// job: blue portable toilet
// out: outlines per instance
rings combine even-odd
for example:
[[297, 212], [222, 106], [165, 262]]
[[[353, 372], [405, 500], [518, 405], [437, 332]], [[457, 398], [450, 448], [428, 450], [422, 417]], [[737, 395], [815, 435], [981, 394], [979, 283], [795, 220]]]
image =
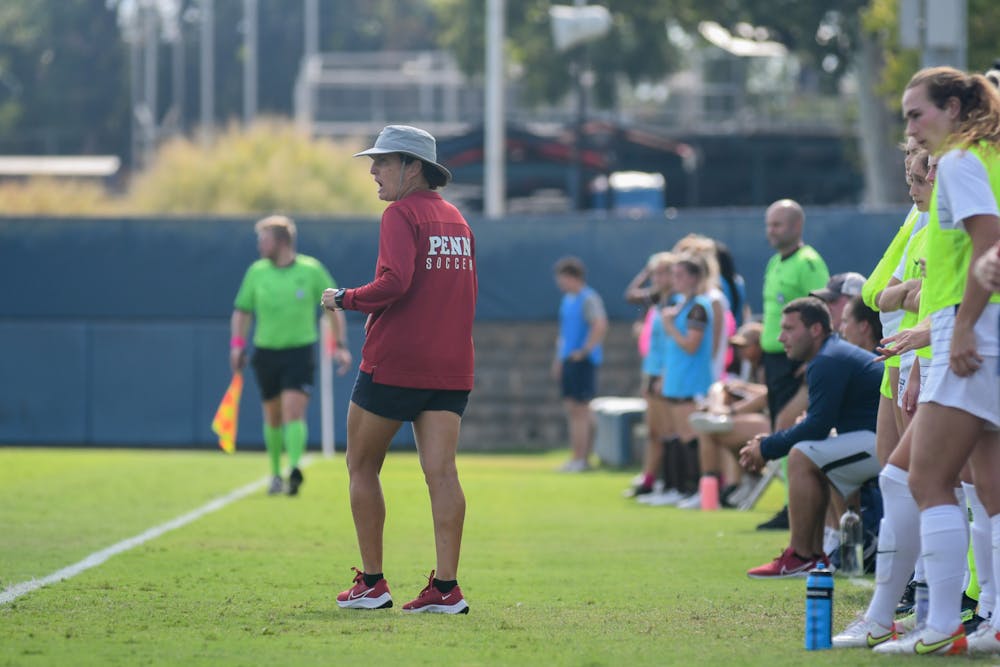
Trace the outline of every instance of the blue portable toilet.
[[609, 178], [608, 188], [611, 202], [611, 209], [614, 213], [631, 217], [660, 216], [665, 209], [665, 179], [662, 174], [633, 171], [621, 171], [612, 173]]

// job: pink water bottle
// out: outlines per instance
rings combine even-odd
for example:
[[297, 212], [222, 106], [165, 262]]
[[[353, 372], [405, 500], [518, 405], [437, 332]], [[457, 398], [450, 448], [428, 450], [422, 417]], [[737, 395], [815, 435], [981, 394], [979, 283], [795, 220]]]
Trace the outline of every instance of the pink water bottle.
[[700, 480], [699, 485], [699, 491], [702, 510], [718, 510], [720, 505], [719, 490], [719, 478], [714, 475], [703, 475]]

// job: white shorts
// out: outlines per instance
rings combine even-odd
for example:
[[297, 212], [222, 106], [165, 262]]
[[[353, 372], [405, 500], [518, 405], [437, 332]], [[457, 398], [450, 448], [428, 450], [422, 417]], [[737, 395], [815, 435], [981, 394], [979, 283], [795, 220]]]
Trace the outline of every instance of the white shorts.
[[841, 495], [846, 497], [861, 487], [865, 482], [878, 476], [881, 469], [876, 453], [876, 437], [873, 431], [862, 430], [842, 434], [819, 441], [804, 441], [797, 444], [792, 448], [799, 450], [818, 466]]
[[900, 355], [899, 376], [897, 386], [897, 404], [902, 408], [902, 396], [906, 388], [912, 367], [916, 358], [916, 351], [908, 351]]
[[908, 384], [909, 378], [913, 364], [919, 359], [919, 364], [920, 385], [919, 394], [922, 395], [926, 390], [928, 378], [930, 359], [922, 357], [918, 357], [914, 351], [910, 351], [901, 355], [900, 369], [897, 392], [897, 405], [902, 408], [902, 398]]
[[959, 377], [950, 369], [949, 360], [952, 334], [955, 316], [955, 307], [948, 307], [931, 314], [931, 338], [932, 354], [927, 383], [927, 391], [921, 391], [920, 402], [932, 402], [964, 411], [985, 420], [995, 428], [1000, 428], [1000, 351], [1000, 304], [989, 303], [974, 327], [977, 351], [984, 360], [978, 371], [967, 377]]

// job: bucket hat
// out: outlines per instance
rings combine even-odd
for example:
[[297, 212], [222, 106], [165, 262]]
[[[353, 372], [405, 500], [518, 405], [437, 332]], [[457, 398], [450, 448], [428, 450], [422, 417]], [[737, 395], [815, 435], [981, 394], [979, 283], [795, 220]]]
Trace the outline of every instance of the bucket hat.
[[450, 171], [437, 162], [435, 138], [429, 133], [419, 128], [403, 125], [388, 125], [381, 130], [376, 139], [373, 147], [355, 154], [354, 157], [396, 153], [404, 154], [418, 159], [432, 166], [444, 175], [446, 182], [452, 179]]

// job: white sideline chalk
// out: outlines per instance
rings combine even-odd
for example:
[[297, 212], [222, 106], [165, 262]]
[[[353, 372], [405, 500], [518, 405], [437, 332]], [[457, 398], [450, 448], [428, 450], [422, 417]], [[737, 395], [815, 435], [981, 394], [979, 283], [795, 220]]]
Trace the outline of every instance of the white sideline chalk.
[[53, 583], [68, 579], [103, 563], [113, 556], [131, 549], [160, 536], [167, 532], [186, 525], [229, 504], [265, 487], [271, 481], [268, 477], [237, 489], [222, 497], [213, 500], [199, 508], [154, 527], [136, 536], [126, 539], [111, 546], [91, 554], [79, 562], [59, 570], [40, 579], [36, 579], [12, 585], [0, 592], [0, 605], [9, 603], [21, 596]]

